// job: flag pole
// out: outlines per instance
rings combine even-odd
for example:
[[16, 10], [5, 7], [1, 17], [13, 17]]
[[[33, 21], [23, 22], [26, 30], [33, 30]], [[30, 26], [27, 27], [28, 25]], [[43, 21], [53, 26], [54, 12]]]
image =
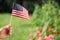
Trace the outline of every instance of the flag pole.
[[[10, 25], [11, 25], [12, 19], [12, 15], [11, 13], [10, 21]], [[14, 0], [12, 8], [13, 6], [14, 8], [14, 4], [16, 0]]]
[[12, 21], [12, 13], [10, 19], [10, 25]]

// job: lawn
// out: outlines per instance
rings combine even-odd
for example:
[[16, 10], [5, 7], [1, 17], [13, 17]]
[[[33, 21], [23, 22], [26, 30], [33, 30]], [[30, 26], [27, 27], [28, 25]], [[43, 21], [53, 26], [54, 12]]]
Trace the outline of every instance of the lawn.
[[[14, 17], [14, 16], [12, 16], [12, 27], [13, 27], [13, 32], [12, 32], [12, 35], [10, 35], [11, 36], [2, 40], [29, 40], [29, 35], [30, 33], [35, 33], [36, 30], [35, 30], [36, 26], [35, 25], [33, 25], [33, 22], [31, 21], [34, 18], [30, 17], [30, 20], [25, 20], [26, 19], [18, 18], [18, 17]], [[0, 14], [0, 28], [2, 27], [9, 24], [10, 23], [11, 14], [8, 13]], [[57, 36], [55, 36], [55, 40], [59, 40], [60, 39], [60, 34], [57, 35]], [[60, 30], [60, 28], [58, 29], [58, 32]], [[41, 28], [40, 28], [41, 29]], [[59, 32], [60, 33], [60, 32]]]
[[[16, 17], [12, 17], [12, 23], [13, 31], [11, 36], [7, 38], [3, 39], [6, 40], [28, 40], [29, 38], [29, 33], [33, 32], [35, 27], [33, 27], [32, 22], [31, 24], [30, 20], [25, 20], [21, 18]], [[4, 26], [9, 24], [10, 22], [10, 20], [11, 14], [5, 13], [4, 14], [0, 14], [0, 28]]]

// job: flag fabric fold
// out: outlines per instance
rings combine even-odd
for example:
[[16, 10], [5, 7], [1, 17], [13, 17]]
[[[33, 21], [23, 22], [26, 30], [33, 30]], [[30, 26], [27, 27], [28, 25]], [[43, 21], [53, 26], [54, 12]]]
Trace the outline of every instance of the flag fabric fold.
[[22, 6], [16, 3], [14, 3], [12, 10], [12, 16], [14, 16], [22, 18], [29, 20], [28, 10], [26, 9]]

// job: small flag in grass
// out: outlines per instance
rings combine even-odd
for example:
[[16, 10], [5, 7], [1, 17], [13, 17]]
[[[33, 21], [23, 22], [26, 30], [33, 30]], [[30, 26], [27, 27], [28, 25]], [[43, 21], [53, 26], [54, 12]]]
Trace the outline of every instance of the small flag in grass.
[[14, 5], [12, 9], [12, 16], [14, 16], [22, 18], [29, 20], [28, 10], [26, 9], [22, 6], [16, 3], [14, 3]]

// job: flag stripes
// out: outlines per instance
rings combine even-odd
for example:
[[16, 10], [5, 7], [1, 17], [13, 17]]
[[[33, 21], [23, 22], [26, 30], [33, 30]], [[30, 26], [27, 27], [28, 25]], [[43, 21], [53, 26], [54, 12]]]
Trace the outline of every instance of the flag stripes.
[[16, 10], [12, 10], [12, 15], [17, 17], [24, 18], [24, 19], [29, 18], [27, 14], [21, 12]]
[[[19, 18], [29, 19], [28, 11], [23, 7], [18, 4], [17, 6], [17, 4], [13, 7], [12, 12], [12, 16], [21, 17]], [[14, 9], [14, 7], [15, 7], [15, 8]], [[19, 7], [19, 8], [18, 9], [18, 7]]]

